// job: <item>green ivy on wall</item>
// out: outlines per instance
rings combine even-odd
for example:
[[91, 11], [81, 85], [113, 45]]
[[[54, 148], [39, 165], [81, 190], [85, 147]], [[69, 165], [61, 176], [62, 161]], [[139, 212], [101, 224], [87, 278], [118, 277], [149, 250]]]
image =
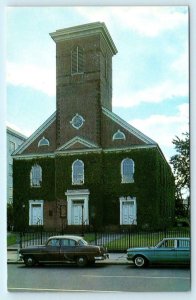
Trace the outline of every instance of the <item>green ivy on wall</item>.
[[[156, 147], [148, 149], [135, 149], [128, 152], [92, 153], [68, 155], [60, 155], [53, 158], [41, 158], [29, 160], [14, 160], [13, 168], [14, 180], [14, 201], [15, 223], [16, 227], [20, 227], [20, 219], [16, 217], [20, 210], [25, 216], [22, 221], [28, 223], [28, 201], [32, 199], [42, 199], [45, 201], [56, 201], [56, 199], [66, 199], [65, 193], [67, 190], [82, 189], [87, 189], [90, 191], [89, 200], [89, 213], [90, 223], [98, 228], [109, 225], [119, 225], [120, 219], [120, 208], [119, 197], [136, 197], [137, 205], [137, 220], [138, 228], [164, 228], [171, 223], [174, 217], [174, 180], [169, 166]], [[121, 161], [125, 158], [132, 158], [135, 164], [134, 183], [124, 184], [121, 183]], [[84, 161], [84, 185], [72, 185], [72, 163], [77, 159]], [[34, 188], [30, 187], [30, 173], [31, 167], [36, 163], [42, 167], [42, 183], [41, 188]]]

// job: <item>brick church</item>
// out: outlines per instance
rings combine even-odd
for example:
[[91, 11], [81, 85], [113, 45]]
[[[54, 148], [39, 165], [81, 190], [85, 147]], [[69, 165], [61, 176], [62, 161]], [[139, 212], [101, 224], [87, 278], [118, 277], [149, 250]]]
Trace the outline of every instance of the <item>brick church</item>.
[[174, 216], [174, 179], [170, 168], [158, 144], [112, 112], [112, 57], [117, 54], [117, 49], [104, 23], [97, 22], [59, 30], [50, 34], [56, 45], [56, 110], [13, 154], [14, 163], [13, 168], [14, 185], [13, 189], [14, 197], [14, 208], [15, 230], [41, 225], [47, 230], [73, 229], [86, 228], [99, 228], [131, 226], [142, 229], [148, 228], [161, 229], [172, 224]]

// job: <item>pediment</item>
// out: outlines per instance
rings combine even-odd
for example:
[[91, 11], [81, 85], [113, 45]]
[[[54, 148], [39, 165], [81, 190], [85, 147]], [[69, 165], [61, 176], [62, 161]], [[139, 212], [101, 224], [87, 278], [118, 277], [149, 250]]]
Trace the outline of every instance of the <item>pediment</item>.
[[61, 151], [83, 149], [94, 149], [99, 148], [98, 145], [90, 141], [78, 136], [75, 137], [64, 144], [57, 149], [57, 151]]

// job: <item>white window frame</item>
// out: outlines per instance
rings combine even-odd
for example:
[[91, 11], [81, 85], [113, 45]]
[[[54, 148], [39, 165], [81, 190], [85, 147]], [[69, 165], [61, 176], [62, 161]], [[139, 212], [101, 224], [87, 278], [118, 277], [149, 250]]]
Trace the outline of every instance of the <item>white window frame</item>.
[[[121, 197], [119, 198], [120, 204], [120, 225], [137, 225], [137, 206], [136, 197], [132, 197], [128, 196], [129, 197]], [[135, 203], [133, 204], [134, 208], [134, 214], [132, 219], [129, 220], [131, 221], [125, 224], [123, 222], [123, 206], [124, 204], [128, 204], [132, 205], [130, 204]]]
[[36, 164], [32, 166], [30, 173], [30, 183], [31, 187], [39, 187], [37, 188], [41, 187], [42, 179], [42, 169], [40, 165]]
[[[72, 185], [83, 185], [84, 183], [84, 164], [82, 160], [77, 160], [79, 159], [75, 160], [72, 164]], [[75, 169], [76, 167], [76, 163], [77, 163], [80, 162], [81, 164], [80, 168], [83, 170], [79, 170], [79, 171]]]
[[[43, 216], [44, 218], [43, 208], [44, 204], [44, 200], [29, 200], [29, 226], [43, 225], [44, 224], [44, 220]], [[40, 205], [41, 211], [41, 218], [39, 223], [35, 224], [33, 224], [32, 215], [33, 204], [34, 205]]]
[[9, 187], [8, 192], [9, 203], [12, 203], [13, 201], [13, 187]]
[[[135, 165], [133, 160], [129, 158], [126, 158], [122, 160], [121, 165], [121, 183], [134, 183], [134, 179]], [[129, 175], [125, 174], [125, 169], [124, 171], [125, 166], [124, 165], [126, 161], [129, 161], [130, 163], [130, 173]]]
[[[82, 116], [77, 113], [76, 114], [72, 119], [70, 122], [70, 123], [75, 129], [79, 130], [83, 125], [85, 121], [85, 120]], [[76, 119], [79, 118], [81, 122], [79, 125], [76, 125]]]
[[9, 152], [12, 153], [16, 150], [16, 143], [12, 141], [9, 141]]
[[47, 146], [51, 145], [50, 144], [49, 140], [47, 139], [43, 136], [42, 139], [40, 139], [38, 143], [38, 147]]
[[119, 130], [113, 134], [113, 139], [112, 137], [113, 142], [115, 140], [126, 140], [126, 136], [125, 135], [122, 131]]

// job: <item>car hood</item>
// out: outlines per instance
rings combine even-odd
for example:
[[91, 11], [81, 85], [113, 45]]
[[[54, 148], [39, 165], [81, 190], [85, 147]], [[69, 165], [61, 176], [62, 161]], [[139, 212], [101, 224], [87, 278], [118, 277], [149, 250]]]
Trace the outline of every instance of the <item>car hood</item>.
[[139, 251], [152, 250], [156, 248], [154, 247], [138, 247], [136, 248], [131, 248], [127, 249], [127, 253], [129, 251]]

